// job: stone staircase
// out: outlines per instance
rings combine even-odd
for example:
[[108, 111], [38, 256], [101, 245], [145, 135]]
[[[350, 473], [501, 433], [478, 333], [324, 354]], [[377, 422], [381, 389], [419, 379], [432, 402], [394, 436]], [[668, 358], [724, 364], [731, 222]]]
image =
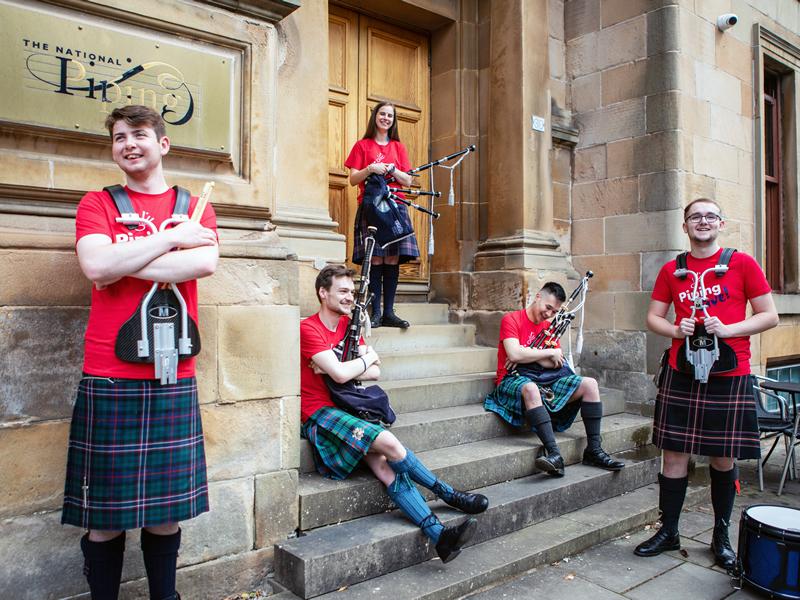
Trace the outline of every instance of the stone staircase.
[[[482, 408], [482, 398], [492, 389], [497, 349], [476, 346], [474, 325], [449, 323], [446, 304], [403, 304], [397, 311], [413, 324], [408, 331], [379, 327], [368, 341], [381, 354], [382, 386], [389, 394], [398, 417], [391, 430], [406, 445], [411, 448], [432, 471], [459, 489], [478, 490], [490, 498], [490, 508], [478, 517], [478, 533], [456, 561], [442, 566], [426, 537], [391, 506], [381, 484], [364, 469], [344, 481], [328, 481], [315, 473], [309, 444], [302, 445], [299, 488], [301, 536], [275, 545], [275, 582], [287, 589], [279, 596], [309, 598], [334, 594], [337, 599], [391, 594], [392, 598], [439, 599], [456, 598], [613, 537], [656, 518], [657, 490], [653, 484], [660, 464], [648, 447], [651, 420], [625, 413], [623, 393], [604, 389], [603, 447], [609, 452], [622, 455], [629, 465], [617, 474], [579, 465], [586, 438], [580, 424], [557, 437], [568, 466], [565, 478], [555, 479], [536, 473], [534, 459], [539, 443], [534, 434], [518, 432]], [[460, 522], [465, 516], [437, 500], [431, 506], [445, 525]], [[430, 501], [433, 495], [422, 489]]]

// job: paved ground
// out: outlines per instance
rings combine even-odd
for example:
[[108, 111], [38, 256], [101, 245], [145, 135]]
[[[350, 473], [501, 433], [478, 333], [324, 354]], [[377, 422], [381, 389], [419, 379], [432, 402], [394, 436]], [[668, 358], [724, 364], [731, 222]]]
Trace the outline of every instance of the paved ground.
[[[713, 557], [709, 548], [713, 523], [713, 511], [709, 503], [686, 509], [681, 518], [682, 550], [650, 558], [635, 557], [633, 548], [654, 533], [652, 526], [598, 546], [549, 566], [537, 568], [518, 578], [470, 596], [468, 600], [509, 600], [543, 598], [550, 600], [722, 600], [754, 600], [765, 598], [746, 588], [740, 590], [734, 589], [732, 580], [724, 571], [713, 565]], [[740, 463], [741, 495], [737, 496], [730, 536], [735, 549], [738, 538], [739, 519], [743, 508], [753, 504], [778, 504], [800, 508], [800, 481], [788, 482], [781, 497], [776, 495], [783, 455], [771, 457], [763, 492], [759, 492], [754, 460]]]

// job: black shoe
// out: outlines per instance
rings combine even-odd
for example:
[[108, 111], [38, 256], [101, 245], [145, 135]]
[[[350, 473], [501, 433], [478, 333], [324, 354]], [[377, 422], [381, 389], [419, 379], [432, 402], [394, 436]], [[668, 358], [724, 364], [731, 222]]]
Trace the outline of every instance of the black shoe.
[[477, 527], [477, 521], [474, 517], [470, 517], [457, 526], [446, 527], [441, 533], [439, 540], [436, 545], [436, 551], [443, 564], [447, 563], [455, 559], [460, 553], [463, 547], [473, 536]]
[[388, 314], [384, 314], [381, 321], [382, 325], [389, 327], [394, 327], [404, 329], [410, 328], [409, 322], [400, 318], [394, 313], [390, 313]]
[[719, 566], [729, 571], [733, 570], [736, 566], [736, 555], [730, 544], [728, 533], [728, 523], [721, 519], [717, 523], [714, 528], [711, 544], [711, 549], [715, 557], [715, 563]]
[[599, 447], [595, 449], [591, 449], [587, 448], [584, 450], [582, 464], [596, 467], [611, 471], [618, 471], [625, 467], [625, 463], [614, 459], [607, 453], [603, 449]]
[[548, 453], [542, 448], [539, 452], [535, 461], [535, 467], [553, 477], [563, 477], [565, 473], [564, 468], [564, 462], [562, 456], [557, 452]]
[[370, 325], [372, 329], [377, 328], [381, 326], [381, 322], [382, 320], [380, 315], [373, 315], [370, 320]]
[[640, 544], [635, 548], [634, 552], [637, 556], [646, 557], [656, 556], [666, 551], [680, 550], [680, 537], [677, 531], [671, 532], [662, 527], [655, 535]]
[[488, 508], [489, 504], [488, 498], [484, 495], [472, 493], [467, 493], [456, 490], [454, 490], [449, 499], [443, 499], [448, 505], [468, 514], [478, 514], [483, 512]]

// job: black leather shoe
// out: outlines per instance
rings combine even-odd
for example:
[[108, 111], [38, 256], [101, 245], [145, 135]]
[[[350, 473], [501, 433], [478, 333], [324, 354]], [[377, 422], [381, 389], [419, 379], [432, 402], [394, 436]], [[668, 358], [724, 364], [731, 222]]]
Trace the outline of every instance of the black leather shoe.
[[388, 314], [384, 314], [381, 321], [382, 325], [389, 327], [394, 327], [404, 329], [410, 328], [409, 322], [400, 318], [394, 313], [390, 313]]
[[483, 512], [488, 508], [489, 504], [488, 498], [484, 495], [472, 493], [467, 493], [456, 490], [454, 490], [449, 499], [443, 499], [447, 504], [467, 514], [478, 514]]
[[730, 544], [728, 532], [728, 523], [721, 519], [717, 523], [714, 528], [711, 544], [711, 549], [715, 557], [715, 563], [719, 566], [729, 571], [733, 570], [736, 566], [736, 555]]
[[548, 453], [541, 448], [535, 461], [535, 467], [553, 477], [563, 477], [565, 473], [564, 468], [564, 462], [562, 457], [558, 452]]
[[474, 517], [470, 517], [457, 526], [446, 527], [441, 533], [439, 540], [436, 545], [436, 551], [443, 564], [447, 563], [455, 559], [460, 553], [463, 547], [473, 536], [477, 527], [477, 521]]
[[582, 464], [596, 467], [611, 471], [618, 471], [625, 467], [625, 463], [614, 459], [607, 453], [600, 447], [592, 450], [588, 448], [584, 449]]
[[646, 557], [656, 556], [665, 551], [680, 550], [680, 537], [678, 532], [669, 532], [662, 527], [655, 535], [640, 544], [635, 548], [634, 552], [637, 556]]
[[370, 320], [370, 325], [372, 329], [377, 328], [381, 326], [381, 323], [382, 319], [380, 315], [373, 315]]

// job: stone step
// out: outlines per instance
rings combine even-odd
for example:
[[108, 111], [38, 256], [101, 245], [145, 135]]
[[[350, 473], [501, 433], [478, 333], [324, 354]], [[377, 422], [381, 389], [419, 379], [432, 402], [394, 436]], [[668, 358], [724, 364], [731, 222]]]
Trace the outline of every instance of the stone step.
[[410, 323], [412, 330], [416, 325], [439, 324], [445, 324], [449, 322], [449, 305], [445, 303], [395, 303], [395, 313]]
[[[523, 435], [517, 434], [432, 450], [415, 452], [423, 463], [436, 475], [460, 490], [471, 490], [530, 475], [536, 472], [534, 465], [535, 454], [541, 444], [534, 434], [527, 433]], [[300, 507], [300, 529], [306, 531], [318, 527], [386, 511], [391, 507], [383, 486], [365, 469], [361, 469], [343, 481], [335, 481], [324, 478], [315, 473], [307, 473], [300, 476], [299, 485]], [[603, 446], [608, 452], [616, 453], [634, 448], [649, 440], [651, 419], [625, 414], [607, 416], [602, 423]], [[580, 461], [585, 444], [582, 427], [578, 425], [575, 429], [556, 436], [566, 463], [573, 464]], [[427, 489], [420, 488], [428, 501], [434, 498]]]
[[366, 339], [367, 344], [375, 348], [380, 356], [385, 352], [406, 351], [423, 351], [436, 348], [449, 348], [475, 345], [475, 326], [471, 324], [420, 324], [404, 330], [398, 328], [382, 327], [372, 330], [371, 336]]
[[[392, 407], [397, 414], [432, 409], [482, 402], [485, 397], [494, 387], [495, 371], [488, 372], [438, 377], [377, 382], [389, 395]], [[368, 385], [374, 384], [370, 382], [364, 382]]]
[[[651, 484], [580, 509], [466, 548], [453, 564], [443, 565], [436, 559], [389, 573], [349, 587], [345, 590], [319, 596], [320, 600], [370, 600], [381, 595], [381, 590], [391, 590], [391, 600], [447, 600], [463, 597], [483, 588], [488, 588], [537, 567], [555, 562], [593, 546], [618, 537], [655, 520], [658, 515], [658, 491], [656, 485]], [[708, 486], [689, 486], [685, 506], [691, 506], [708, 500]], [[630, 566], [634, 567], [639, 559], [633, 556], [633, 542], [631, 548]]]
[[[275, 579], [282, 585], [303, 598], [310, 598], [402, 569], [433, 558], [435, 550], [423, 533], [396, 510], [320, 528], [300, 537], [276, 544], [274, 558]], [[478, 544], [585, 507], [655, 482], [660, 462], [653, 457], [638, 461], [631, 459], [622, 471], [613, 473], [581, 465], [574, 465], [567, 469], [564, 478], [552, 478], [539, 474], [478, 489], [490, 499], [490, 506], [485, 513], [478, 515], [478, 527], [471, 544]], [[432, 507], [445, 526], [463, 522], [464, 515], [438, 501]], [[461, 559], [455, 569], [462, 570], [468, 566], [468, 561]]]
[[381, 379], [385, 381], [393, 380], [410, 379], [489, 372], [496, 369], [497, 353], [495, 348], [476, 346], [427, 350], [423, 352], [417, 351], [387, 352], [379, 353], [381, 360]]
[[[399, 412], [395, 404], [394, 387], [383, 387], [389, 394], [398, 417], [391, 430], [402, 443], [418, 453], [447, 446], [455, 446], [506, 435], [515, 431], [494, 414], [484, 410], [482, 404], [482, 396], [474, 397], [468, 405], [463, 403], [429, 410], [422, 410], [404, 413]], [[616, 415], [624, 411], [624, 394], [614, 390], [602, 389], [604, 415]], [[310, 473], [315, 471], [311, 446], [307, 440], [303, 440], [300, 449], [300, 473]], [[639, 445], [649, 442], [648, 438], [639, 442]], [[577, 420], [581, 420], [580, 413]]]

